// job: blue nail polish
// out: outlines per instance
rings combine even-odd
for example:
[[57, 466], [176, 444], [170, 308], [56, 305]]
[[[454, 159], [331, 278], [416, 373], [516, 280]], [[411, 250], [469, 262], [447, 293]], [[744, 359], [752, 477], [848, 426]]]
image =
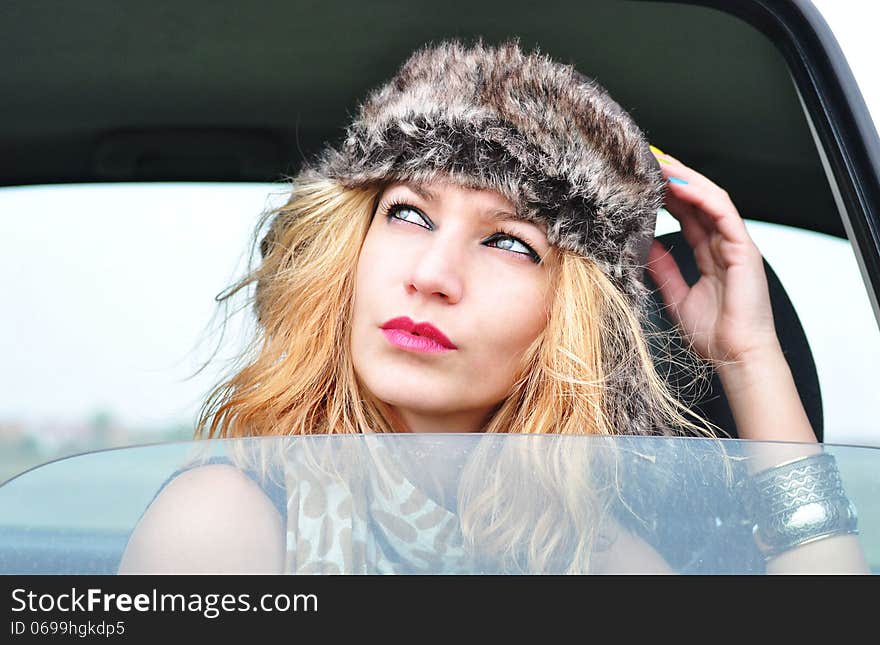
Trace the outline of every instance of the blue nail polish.
[[688, 183], [688, 182], [682, 179], [674, 177], [670, 177], [668, 180], [670, 184], [671, 183], [685, 185], [689, 184]]

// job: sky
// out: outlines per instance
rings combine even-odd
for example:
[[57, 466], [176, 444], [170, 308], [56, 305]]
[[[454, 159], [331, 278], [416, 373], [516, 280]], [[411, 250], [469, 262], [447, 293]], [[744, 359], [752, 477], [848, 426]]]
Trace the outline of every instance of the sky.
[[173, 420], [191, 422], [193, 411], [219, 373], [216, 368], [188, 380], [212, 350], [206, 330], [216, 310], [214, 299], [244, 268], [251, 232], [274, 187], [247, 185], [149, 185], [57, 186], [0, 190], [0, 209], [4, 214], [4, 232], [0, 239], [0, 284], [5, 302], [0, 331], [4, 368], [0, 374], [0, 418], [21, 418], [31, 423], [88, 418], [101, 410], [128, 425], [162, 428]]
[[875, 125], [880, 123], [880, 77], [877, 73], [878, 45], [876, 30], [876, 25], [880, 23], [880, 3], [869, 0], [812, 0], [833, 32], [838, 43], [859, 86]]

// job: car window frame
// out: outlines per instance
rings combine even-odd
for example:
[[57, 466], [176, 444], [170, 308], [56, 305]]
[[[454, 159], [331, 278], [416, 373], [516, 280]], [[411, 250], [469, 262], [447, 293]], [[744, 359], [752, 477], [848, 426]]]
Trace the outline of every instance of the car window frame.
[[[787, 64], [815, 141], [844, 226], [855, 254], [876, 320], [880, 328], [880, 139], [859, 87], [833, 32], [817, 7], [809, 0], [757, 0], [741, 3], [730, 3], [723, 0], [681, 0], [686, 4], [711, 8], [736, 17], [765, 34], [775, 46]], [[645, 2], [665, 2], [669, 0], [639, 0]]]

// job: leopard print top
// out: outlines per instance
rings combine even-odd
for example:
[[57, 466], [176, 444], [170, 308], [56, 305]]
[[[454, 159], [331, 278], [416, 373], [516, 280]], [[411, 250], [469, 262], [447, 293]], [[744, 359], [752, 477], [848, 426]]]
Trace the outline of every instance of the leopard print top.
[[457, 517], [453, 512], [427, 495], [407, 478], [386, 447], [374, 439], [365, 436], [360, 456], [371, 461], [370, 467], [361, 469], [364, 477], [348, 479], [326, 473], [308, 464], [302, 450], [293, 450], [285, 463], [285, 481], [288, 493], [285, 573], [302, 574], [339, 574], [464, 573], [472, 570], [473, 565], [466, 554]]

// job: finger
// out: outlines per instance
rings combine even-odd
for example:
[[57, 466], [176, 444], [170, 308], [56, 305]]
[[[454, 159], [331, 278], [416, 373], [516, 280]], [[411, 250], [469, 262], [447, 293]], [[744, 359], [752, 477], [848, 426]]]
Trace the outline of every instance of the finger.
[[693, 250], [706, 242], [712, 227], [711, 221], [704, 221], [704, 219], [693, 205], [668, 192], [665, 205], [668, 212], [674, 216], [681, 226], [682, 234]]
[[746, 243], [749, 239], [744, 222], [727, 193], [695, 172], [682, 172], [684, 167], [677, 170], [663, 172], [670, 177], [675, 177], [672, 173], [688, 176], [692, 173], [697, 176], [691, 176], [692, 182], [684, 183], [668, 182], [667, 187], [667, 202], [682, 211], [695, 214], [708, 230], [716, 230], [725, 238], [733, 242]]
[[703, 183], [720, 191], [724, 190], [710, 179], [671, 155], [662, 152], [652, 146], [652, 150], [660, 165], [665, 174], [670, 174], [675, 177], [677, 172], [687, 176], [680, 176], [678, 177], [685, 180], [689, 183]]
[[[650, 147], [660, 163], [661, 170], [668, 181], [666, 200], [667, 210], [681, 221], [678, 213], [688, 213], [695, 216], [700, 223], [705, 234], [704, 241], [715, 229], [725, 240], [748, 249], [755, 246], [749, 235], [744, 221], [730, 198], [729, 194], [705, 176], [655, 147]], [[697, 251], [696, 243], [689, 238], [692, 248]], [[688, 233], [682, 222], [682, 228], [687, 240]]]
[[666, 193], [664, 199], [664, 206], [667, 211], [681, 223], [687, 218], [701, 224], [701, 228], [706, 231], [712, 230], [713, 226], [711, 219], [705, 216], [690, 200], [686, 199], [676, 191], [671, 189], [672, 184], [668, 184]]
[[726, 192], [711, 190], [701, 190], [695, 186], [670, 184], [675, 195], [681, 199], [686, 200], [705, 215], [704, 221], [707, 221], [725, 237], [733, 241], [742, 241], [747, 239], [746, 227], [744, 222]]
[[677, 307], [688, 295], [690, 287], [685, 280], [672, 254], [658, 241], [654, 239], [649, 251], [647, 269], [653, 281], [657, 285], [664, 303], [672, 312], [677, 323]]
[[727, 192], [709, 178], [666, 153], [658, 154], [659, 150], [652, 147], [655, 152], [655, 156], [660, 164], [660, 168], [667, 180], [676, 179], [685, 183], [670, 182], [671, 185], [687, 185], [703, 187], [717, 199], [721, 202], [727, 202], [729, 206], [735, 210], [735, 207]]
[[657, 149], [652, 146], [652, 150], [660, 165], [660, 167], [667, 179], [674, 178], [681, 180], [690, 185], [701, 185], [708, 189], [712, 189], [720, 195], [726, 195], [724, 189], [707, 177], [674, 157], [666, 153], [662, 153]]
[[688, 186], [700, 188], [702, 192], [714, 194], [720, 198], [726, 197], [726, 193], [722, 188], [700, 173], [675, 159], [659, 166], [661, 171], [671, 186]]
[[[653, 146], [649, 146], [661, 164], [661, 170], [667, 182], [666, 206], [670, 213], [677, 217], [679, 213], [684, 212], [698, 216], [702, 215], [688, 197], [693, 191], [676, 191], [676, 187], [685, 185], [692, 186], [697, 182], [701, 183], [708, 189], [714, 188], [720, 192], [721, 189], [701, 175]], [[708, 218], [702, 217], [708, 225], [712, 222]], [[683, 178], [685, 174], [689, 178]], [[672, 168], [668, 167], [672, 163]]]

